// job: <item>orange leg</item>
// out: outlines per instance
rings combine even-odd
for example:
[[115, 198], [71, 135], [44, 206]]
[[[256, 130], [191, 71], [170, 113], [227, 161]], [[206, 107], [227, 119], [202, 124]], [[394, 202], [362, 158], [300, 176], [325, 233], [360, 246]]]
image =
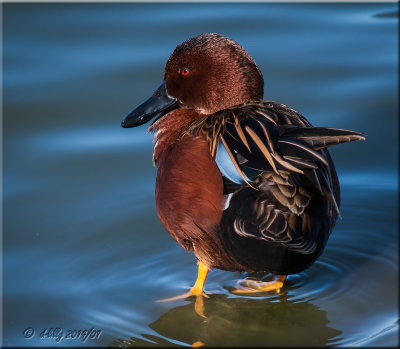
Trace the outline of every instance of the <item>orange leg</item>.
[[194, 285], [190, 290], [191, 295], [199, 295], [203, 294], [203, 290], [205, 281], [209, 270], [201, 261], [199, 261], [198, 268], [198, 272], [197, 279]]
[[186, 298], [192, 296], [196, 296], [195, 309], [196, 313], [205, 318], [204, 311], [204, 303], [203, 296], [209, 298], [203, 291], [204, 284], [209, 270], [201, 261], [199, 261], [198, 268], [198, 274], [197, 279], [193, 287], [187, 292], [181, 295], [165, 299], [160, 300], [157, 302], [165, 302], [177, 300]]
[[246, 294], [253, 293], [266, 292], [275, 290], [278, 294], [283, 286], [284, 280], [285, 282], [286, 276], [284, 275], [277, 275], [274, 281], [268, 282], [264, 282], [253, 280], [242, 280], [238, 281], [236, 290], [231, 291], [236, 294]]

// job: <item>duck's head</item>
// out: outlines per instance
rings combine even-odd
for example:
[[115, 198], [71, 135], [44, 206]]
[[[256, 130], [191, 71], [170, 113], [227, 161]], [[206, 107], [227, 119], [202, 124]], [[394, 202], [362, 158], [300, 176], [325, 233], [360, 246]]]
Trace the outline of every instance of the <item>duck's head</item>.
[[248, 102], [263, 99], [263, 77], [255, 62], [247, 52], [236, 42], [219, 34], [203, 34], [186, 41], [177, 46], [167, 62], [165, 68], [164, 81], [149, 99], [131, 111], [122, 122], [122, 127], [135, 127], [145, 123], [157, 115], [163, 116], [173, 109], [180, 108], [191, 109], [205, 115], [214, 113], [221, 110]]

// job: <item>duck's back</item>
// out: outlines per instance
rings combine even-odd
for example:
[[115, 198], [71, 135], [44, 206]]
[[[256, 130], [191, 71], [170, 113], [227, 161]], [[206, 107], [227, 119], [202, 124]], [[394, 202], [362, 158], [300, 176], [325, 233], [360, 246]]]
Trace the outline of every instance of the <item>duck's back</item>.
[[[211, 150], [216, 149], [215, 157], [224, 179], [225, 195], [227, 201], [219, 228], [219, 233], [224, 249], [234, 256], [236, 263], [232, 264], [226, 263], [223, 269], [236, 271], [239, 264], [247, 271], [265, 271], [285, 275], [299, 272], [311, 265], [323, 250], [339, 214], [340, 192], [336, 171], [328, 151], [324, 147], [331, 144], [343, 142], [345, 139], [339, 139], [341, 130], [334, 130], [313, 128], [305, 118], [295, 111], [279, 103], [265, 101], [257, 103], [250, 103], [240, 107], [227, 110], [213, 117], [223, 119], [218, 145], [211, 145]], [[208, 133], [219, 132], [214, 129]], [[215, 120], [209, 124], [216, 125]]]

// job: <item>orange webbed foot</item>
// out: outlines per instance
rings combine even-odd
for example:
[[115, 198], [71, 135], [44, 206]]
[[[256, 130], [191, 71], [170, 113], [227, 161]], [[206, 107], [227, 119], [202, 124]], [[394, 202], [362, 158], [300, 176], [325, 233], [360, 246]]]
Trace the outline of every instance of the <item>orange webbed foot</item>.
[[166, 302], [173, 301], [181, 299], [185, 299], [192, 296], [196, 296], [195, 307], [195, 312], [200, 316], [206, 318], [204, 311], [204, 301], [203, 297], [208, 298], [210, 297], [204, 293], [203, 288], [206, 277], [209, 270], [203, 263], [199, 262], [198, 275], [195, 285], [187, 292], [181, 295], [169, 298], [159, 300], [156, 302]]
[[199, 293], [198, 290], [194, 290], [192, 287], [189, 291], [183, 294], [177, 296], [159, 300], [156, 301], [159, 302], [168, 302], [177, 300], [181, 299], [185, 299], [192, 296], [196, 296], [195, 307], [195, 312], [200, 316], [206, 318], [206, 317], [204, 313], [204, 298], [209, 298], [209, 297], [206, 293], [202, 292]]
[[286, 276], [284, 275], [278, 275], [273, 281], [267, 282], [246, 279], [244, 280], [239, 280], [236, 285], [236, 289], [233, 290], [232, 293], [239, 294], [249, 294], [254, 293], [267, 292], [275, 290], [278, 294], [283, 286]]

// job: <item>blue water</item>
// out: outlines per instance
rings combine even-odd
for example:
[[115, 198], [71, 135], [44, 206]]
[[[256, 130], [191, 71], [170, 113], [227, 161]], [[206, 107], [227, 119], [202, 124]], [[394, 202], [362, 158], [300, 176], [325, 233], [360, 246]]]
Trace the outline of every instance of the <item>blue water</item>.
[[[97, 346], [190, 345], [199, 340], [207, 345], [278, 346], [398, 346], [398, 46], [398, 4], [206, 3], [181, 3], [19, 4], [5, 3], [3, 7], [3, 346]], [[205, 320], [195, 313], [192, 299], [159, 304], [156, 300], [181, 294], [193, 284], [196, 273], [195, 257], [181, 249], [161, 226], [156, 213], [154, 201], [155, 170], [152, 165], [152, 134], [146, 134], [146, 127], [122, 130], [120, 122], [127, 112], [150, 95], [161, 82], [165, 63], [175, 46], [186, 39], [203, 32], [219, 32], [239, 42], [257, 62], [265, 78], [265, 98], [286, 104], [304, 114], [313, 125], [350, 129], [367, 133], [367, 141], [335, 146], [331, 151], [341, 183], [342, 193], [341, 219], [337, 225], [322, 257], [305, 272], [289, 277], [281, 293], [258, 297], [237, 296], [230, 292], [237, 281], [248, 275], [213, 270], [206, 281]], [[98, 338], [67, 338], [68, 330], [102, 330]], [[62, 329], [63, 336], [58, 343], [43, 329]]]

